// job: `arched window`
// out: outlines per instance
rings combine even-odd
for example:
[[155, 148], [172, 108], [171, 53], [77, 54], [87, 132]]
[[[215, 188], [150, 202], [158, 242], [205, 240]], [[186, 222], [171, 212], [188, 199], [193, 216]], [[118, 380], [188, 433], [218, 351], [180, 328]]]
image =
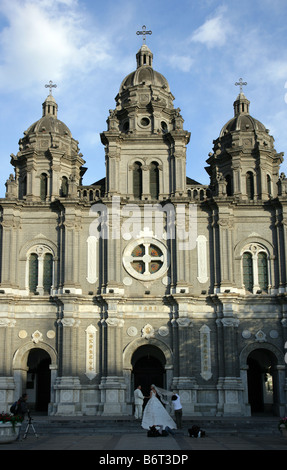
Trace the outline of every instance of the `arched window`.
[[254, 283], [253, 280], [253, 266], [252, 257], [251, 253], [247, 252], [243, 254], [243, 281], [245, 288], [245, 290], [252, 292]]
[[267, 291], [268, 289], [268, 272], [267, 261], [267, 257], [266, 253], [262, 252], [258, 252], [258, 282], [259, 286], [262, 291]]
[[38, 281], [38, 256], [35, 252], [30, 254], [29, 263], [29, 291], [35, 293], [37, 289]]
[[40, 177], [40, 196], [41, 200], [45, 200], [47, 196], [48, 182], [48, 178], [46, 174], [44, 173], [42, 173]]
[[27, 195], [27, 176], [25, 175], [22, 179], [20, 184], [19, 191], [19, 198], [21, 199]]
[[68, 181], [67, 177], [63, 176], [62, 179], [61, 189], [60, 194], [62, 197], [67, 197], [68, 195]]
[[254, 177], [252, 172], [247, 172], [246, 177], [246, 188], [247, 196], [249, 200], [253, 200], [254, 198]]
[[272, 190], [271, 185], [271, 179], [270, 175], [267, 175], [267, 190], [268, 196], [271, 196], [271, 188]]
[[133, 166], [133, 194], [135, 199], [141, 199], [142, 195], [142, 166], [140, 162], [135, 162]]
[[26, 271], [28, 277], [26, 277], [26, 286], [28, 286], [29, 292], [36, 294], [50, 294], [53, 286], [54, 258], [50, 248], [45, 245], [38, 245], [31, 250], [27, 257], [27, 264], [28, 271]]
[[269, 259], [268, 254], [264, 246], [256, 243], [252, 243], [243, 251], [242, 258], [242, 263], [243, 283], [246, 291], [248, 291], [254, 294], [264, 292], [268, 292], [268, 288], [270, 283], [269, 274]]
[[150, 190], [151, 198], [154, 199], [158, 199], [159, 195], [159, 170], [158, 166], [159, 166], [157, 162], [152, 162], [150, 166]]
[[43, 283], [44, 293], [50, 294], [50, 290], [52, 285], [53, 277], [53, 258], [52, 254], [48, 253], [47, 252], [44, 256], [43, 275]]
[[227, 184], [226, 188], [227, 196], [232, 196], [233, 191], [232, 186], [232, 179], [231, 175], [227, 175], [225, 179], [226, 179]]

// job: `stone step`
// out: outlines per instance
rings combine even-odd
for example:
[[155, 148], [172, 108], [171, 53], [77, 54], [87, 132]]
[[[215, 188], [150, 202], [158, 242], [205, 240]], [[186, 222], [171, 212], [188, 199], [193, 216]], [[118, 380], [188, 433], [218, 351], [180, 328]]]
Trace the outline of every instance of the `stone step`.
[[[142, 429], [140, 421], [137, 421], [131, 417], [69, 417], [46, 417], [34, 416], [31, 422], [34, 426], [37, 433], [42, 434], [48, 434], [52, 433], [61, 434], [83, 434], [116, 433], [130, 432], [135, 433], [147, 432]], [[261, 418], [226, 418], [194, 417], [183, 419], [183, 429], [176, 432], [187, 434], [187, 430], [193, 425], [197, 425], [207, 433], [212, 434], [216, 433], [234, 435], [243, 433], [244, 435], [280, 434], [278, 427], [279, 417]], [[27, 421], [25, 421], [22, 428], [23, 430], [27, 425]], [[32, 427], [28, 432], [33, 432]]]

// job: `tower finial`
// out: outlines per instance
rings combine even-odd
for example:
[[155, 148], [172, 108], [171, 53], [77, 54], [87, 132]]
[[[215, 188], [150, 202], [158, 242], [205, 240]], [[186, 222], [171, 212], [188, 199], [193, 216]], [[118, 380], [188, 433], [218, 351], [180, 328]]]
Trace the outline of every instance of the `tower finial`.
[[49, 91], [49, 95], [52, 95], [52, 88], [56, 88], [57, 86], [55, 83], [54, 85], [52, 80], [50, 80], [48, 85], [47, 83], [45, 86], [45, 88], [49, 88], [50, 89]]
[[144, 24], [142, 27], [142, 31], [137, 31], [136, 34], [139, 35], [143, 35], [143, 44], [147, 43], [146, 42], [146, 35], [151, 35], [152, 33], [152, 31], [146, 31], [146, 27]]
[[247, 85], [247, 82], [243, 82], [242, 78], [240, 78], [238, 83], [237, 81], [235, 84], [235, 86], [240, 86], [240, 93], [242, 93], [243, 89], [242, 87]]

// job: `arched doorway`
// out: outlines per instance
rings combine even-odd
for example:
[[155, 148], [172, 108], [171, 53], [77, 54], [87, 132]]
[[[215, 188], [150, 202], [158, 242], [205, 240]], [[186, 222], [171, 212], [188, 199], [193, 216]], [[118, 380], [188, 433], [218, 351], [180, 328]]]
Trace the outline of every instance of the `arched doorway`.
[[160, 387], [165, 387], [165, 367], [166, 360], [164, 355], [162, 351], [157, 347], [153, 345], [145, 345], [139, 347], [134, 353], [131, 360], [132, 365], [133, 383], [135, 389], [139, 385], [141, 385], [144, 396], [148, 396], [150, 392], [150, 387], [152, 383]]
[[27, 368], [28, 366], [27, 374], [26, 391], [28, 395], [28, 402], [30, 407], [36, 411], [47, 412], [50, 399], [51, 377], [50, 366], [51, 362], [51, 358], [45, 350], [39, 348], [35, 348], [30, 350], [27, 361]]
[[276, 356], [271, 351], [264, 349], [254, 349], [249, 355], [247, 359], [248, 369], [247, 373], [248, 389], [248, 398], [251, 409], [251, 413], [274, 413], [274, 404], [276, 403], [278, 394], [277, 360]]

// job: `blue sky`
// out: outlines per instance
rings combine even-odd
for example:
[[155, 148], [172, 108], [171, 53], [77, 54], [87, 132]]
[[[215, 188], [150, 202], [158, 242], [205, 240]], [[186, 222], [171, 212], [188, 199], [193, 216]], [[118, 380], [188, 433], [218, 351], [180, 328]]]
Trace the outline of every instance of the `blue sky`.
[[[58, 116], [70, 129], [74, 138], [79, 141], [79, 147], [88, 168], [83, 184], [90, 184], [105, 176], [104, 151], [99, 134], [107, 128], [106, 121], [110, 109], [115, 108], [115, 97], [125, 76], [136, 68], [136, 54], [142, 43], [142, 37], [135, 34], [144, 25], [153, 32], [146, 40], [154, 56], [153, 67], [166, 77], [175, 98], [173, 106], [181, 108], [185, 129], [191, 132], [191, 139], [187, 149], [187, 175], [203, 184], [209, 184], [209, 178], [204, 168], [210, 151], [223, 126], [233, 115], [233, 103], [240, 89], [234, 85], [241, 76], [248, 84], [243, 90], [250, 102], [250, 113], [267, 127], [275, 139], [275, 147], [278, 152], [287, 152], [287, 0], [177, 0], [104, 0], [0, 0], [0, 125], [1, 139], [0, 162], [0, 197], [5, 197], [5, 183], [13, 169], [10, 163], [10, 153], [18, 153], [18, 142], [27, 128], [42, 116], [42, 104], [48, 94], [45, 84], [51, 80], [58, 85], [52, 92], [58, 104]], [[287, 173], [285, 161], [280, 170]]]

